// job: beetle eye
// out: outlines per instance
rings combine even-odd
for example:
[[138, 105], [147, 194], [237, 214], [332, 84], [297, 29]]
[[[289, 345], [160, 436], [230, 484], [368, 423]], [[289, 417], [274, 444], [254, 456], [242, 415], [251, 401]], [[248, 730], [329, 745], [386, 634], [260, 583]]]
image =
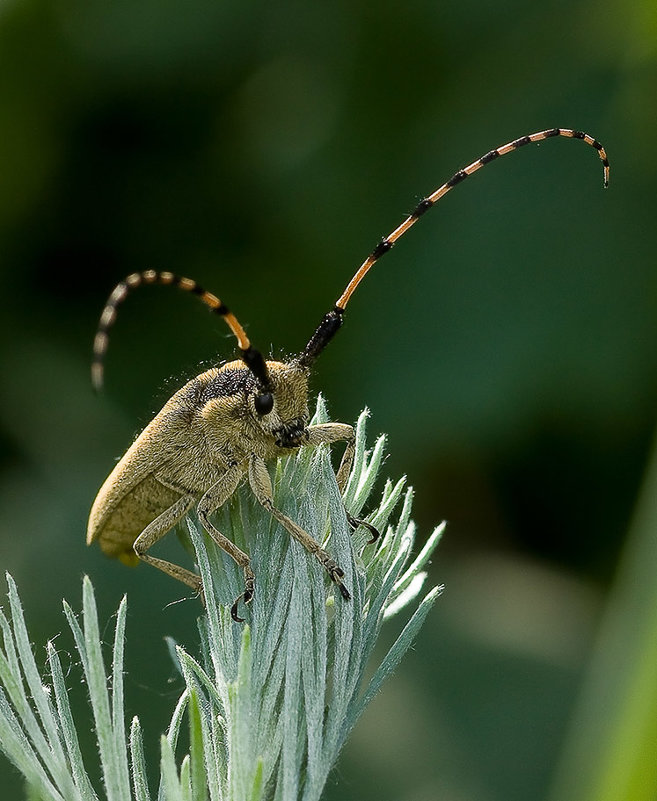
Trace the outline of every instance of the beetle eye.
[[255, 396], [254, 402], [256, 411], [259, 415], [263, 416], [271, 412], [273, 407], [274, 401], [273, 394], [266, 392]]

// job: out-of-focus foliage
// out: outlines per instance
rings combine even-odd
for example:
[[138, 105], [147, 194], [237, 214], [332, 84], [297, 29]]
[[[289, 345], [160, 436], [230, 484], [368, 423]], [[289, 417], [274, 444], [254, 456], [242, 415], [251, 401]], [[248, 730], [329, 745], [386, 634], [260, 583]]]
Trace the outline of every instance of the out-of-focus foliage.
[[[285, 355], [301, 348], [366, 253], [428, 192], [469, 161], [516, 136], [556, 125], [585, 129], [605, 143], [612, 165], [611, 187], [603, 193], [597, 154], [582, 143], [552, 140], [497, 161], [450, 194], [375, 268], [349, 306], [344, 329], [318, 363], [314, 386], [326, 393], [332, 418], [352, 421], [365, 403], [373, 409], [373, 425], [391, 437], [390, 473], [407, 472], [417, 491], [416, 518], [424, 531], [444, 516], [450, 521], [437, 580], [448, 586], [419, 649], [369, 712], [342, 762], [340, 796], [371, 798], [537, 799], [550, 781], [604, 595], [613, 577], [651, 437], [657, 405], [656, 157], [657, 15], [653, 2], [424, 2], [247, 3], [230, 0], [3, 0], [0, 8], [0, 265], [3, 271], [0, 325], [0, 566], [16, 576], [37, 643], [57, 632], [59, 604], [86, 571], [94, 578], [101, 614], [129, 592], [133, 634], [127, 657], [126, 704], [140, 707], [147, 749], [154, 753], [178, 684], [164, 652], [163, 635], [192, 642], [194, 601], [167, 606], [181, 591], [151, 569], [128, 570], [83, 545], [87, 510], [114, 460], [173, 388], [202, 361], [231, 355], [233, 344], [221, 326], [189, 298], [161, 289], [143, 290], [123, 307], [109, 348], [106, 395], [96, 400], [88, 387], [88, 360], [97, 316], [112, 285], [130, 271], [154, 267], [189, 274], [225, 299], [262, 349]], [[19, 782], [8, 773], [8, 791], [20, 796]]]

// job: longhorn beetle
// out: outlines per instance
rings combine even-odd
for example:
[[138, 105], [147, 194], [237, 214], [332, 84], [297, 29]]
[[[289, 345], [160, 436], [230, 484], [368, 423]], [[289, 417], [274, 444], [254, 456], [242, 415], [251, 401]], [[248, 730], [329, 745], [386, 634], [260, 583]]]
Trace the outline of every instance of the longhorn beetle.
[[[245, 589], [231, 607], [232, 618], [239, 623], [238, 601], [248, 604], [254, 596], [255, 578], [248, 556], [215, 527], [209, 517], [231, 497], [240, 483], [246, 478], [258, 502], [322, 564], [346, 601], [351, 597], [342, 580], [344, 572], [317, 541], [275, 506], [266, 461], [293, 453], [301, 447], [344, 441], [346, 445], [336, 477], [341, 493], [345, 489], [354, 454], [354, 429], [344, 422], [310, 425], [307, 401], [309, 373], [314, 362], [341, 326], [346, 305], [364, 276], [410, 227], [451, 189], [488, 163], [527, 144], [558, 136], [580, 139], [597, 150], [603, 165], [605, 189], [608, 185], [609, 165], [604, 147], [588, 134], [570, 129], [554, 128], [524, 136], [492, 150], [459, 171], [417, 205], [413, 212], [373, 249], [351, 279], [334, 306], [324, 317], [301, 353], [286, 362], [267, 360], [255, 349], [235, 316], [219, 298], [189, 278], [151, 270], [130, 274], [114, 288], [103, 310], [94, 342], [92, 382], [97, 390], [102, 386], [104, 359], [108, 344], [108, 332], [116, 318], [118, 308], [132, 290], [143, 284], [171, 285], [196, 295], [210, 310], [223, 318], [236, 339], [240, 358], [205, 371], [179, 389], [140, 434], [105, 481], [91, 509], [86, 543], [98, 540], [103, 552], [128, 564], [149, 563], [201, 593], [201, 578], [190, 570], [151, 555], [148, 550], [182, 520], [195, 503], [203, 528], [244, 570]], [[352, 529], [362, 524], [370, 530], [373, 543], [379, 534], [373, 526], [346, 513]]]

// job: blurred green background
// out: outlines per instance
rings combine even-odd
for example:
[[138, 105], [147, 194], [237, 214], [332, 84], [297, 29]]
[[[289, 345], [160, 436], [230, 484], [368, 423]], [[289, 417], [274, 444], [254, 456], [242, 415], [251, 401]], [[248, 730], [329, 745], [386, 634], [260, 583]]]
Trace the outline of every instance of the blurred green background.
[[[141, 715], [152, 758], [180, 687], [162, 641], [169, 634], [193, 647], [198, 604], [180, 599], [181, 589], [146, 567], [129, 570], [84, 545], [86, 516], [98, 488], [135, 433], [200, 362], [230, 356], [234, 342], [191, 298], [160, 289], [141, 290], [122, 309], [108, 355], [105, 395], [94, 398], [88, 377], [91, 342], [100, 310], [114, 283], [131, 271], [155, 268], [189, 275], [220, 295], [240, 317], [256, 345], [279, 356], [299, 351], [369, 250], [425, 195], [463, 166], [497, 145], [527, 133], [555, 126], [581, 128], [604, 142], [612, 164], [611, 187], [604, 193], [598, 154], [586, 144], [558, 139], [525, 148], [490, 166], [445, 198], [370, 274], [349, 306], [345, 327], [318, 363], [313, 389], [325, 393], [334, 418], [352, 422], [365, 404], [372, 409], [372, 430], [390, 433], [389, 475], [407, 474], [417, 493], [415, 518], [424, 533], [444, 517], [450, 522], [430, 578], [447, 586], [414, 650], [363, 719], [331, 782], [325, 798], [484, 801], [547, 798], [649, 455], [657, 407], [656, 135], [657, 127], [657, 9], [651, 0], [406, 2], [249, 2], [231, 0], [4, 0], [0, 4], [0, 227], [2, 281], [0, 423], [0, 565], [17, 579], [36, 644], [64, 630], [61, 597], [79, 606], [82, 573], [92, 576], [107, 625], [122, 593], [129, 593], [128, 713]], [[0, 766], [3, 799], [21, 798], [21, 781], [3, 760]], [[56, 641], [65, 653], [72, 647], [66, 635]]]

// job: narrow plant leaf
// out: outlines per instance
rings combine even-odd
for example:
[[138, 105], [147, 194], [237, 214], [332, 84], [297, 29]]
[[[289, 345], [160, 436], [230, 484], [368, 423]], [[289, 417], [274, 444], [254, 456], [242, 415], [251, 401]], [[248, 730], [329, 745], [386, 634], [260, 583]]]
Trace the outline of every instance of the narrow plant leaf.
[[[183, 721], [189, 698], [189, 691], [187, 688], [180, 697], [174, 710], [165, 738], [168, 744], [170, 751], [174, 754], [177, 744], [180, 731]], [[164, 772], [162, 773], [158, 793], [158, 801], [168, 801], [168, 797], [167, 793], [170, 792], [170, 787], [165, 780]], [[164, 759], [164, 753], [162, 750], [162, 759]]]
[[126, 617], [127, 613], [127, 598], [123, 595], [117, 613], [113, 651], [112, 670], [112, 724], [114, 735], [114, 743], [116, 766], [119, 783], [122, 788], [129, 788], [130, 782], [128, 763], [123, 757], [127, 752], [127, 746], [124, 716], [123, 665], [124, 661]]
[[85, 768], [80, 748], [76, 729], [72, 714], [60, 660], [53, 643], [49, 641], [47, 645], [48, 662], [53, 684], [57, 712], [67, 752], [72, 774], [76, 787], [84, 801], [97, 801], [97, 797]]
[[180, 788], [182, 801], [192, 801], [191, 774], [190, 758], [188, 753], [186, 754], [183, 759], [180, 770]]
[[4, 753], [20, 772], [25, 776], [27, 783], [47, 801], [67, 801], [57, 790], [43, 768], [37, 756], [9, 705], [4, 694], [0, 690], [0, 741]]
[[83, 628], [84, 640], [87, 656], [87, 670], [85, 674], [94, 717], [96, 734], [100, 753], [105, 787], [108, 801], [123, 801], [129, 797], [130, 787], [125, 784], [125, 776], [121, 766], [122, 756], [117, 752], [108, 688], [108, 680], [104, 665], [95, 599], [90, 579], [85, 576], [83, 583]]
[[163, 801], [185, 801], [182, 790], [176, 766], [174, 752], [171, 744], [167, 736], [162, 735], [160, 739], [161, 751], [161, 759], [160, 763], [162, 783], [162, 797]]
[[[215, 686], [206, 672], [190, 655], [186, 653], [182, 647], [177, 646], [177, 656], [185, 679], [187, 683], [187, 694], [198, 688], [207, 695], [214, 704], [220, 709], [222, 700]], [[193, 674], [195, 681], [191, 680]]]
[[445, 521], [436, 527], [415, 559], [402, 575], [392, 591], [387, 607], [407, 588], [411, 581], [415, 579], [429, 562], [432, 554], [439, 543], [446, 526]]
[[141, 726], [139, 719], [135, 716], [132, 721], [130, 732], [130, 749], [132, 769], [132, 774], [134, 794], [135, 801], [151, 801], [147, 780]]
[[[20, 669], [15, 673], [4, 654], [0, 653], [0, 681], [21, 722], [20, 726], [16, 723], [17, 729], [23, 737], [27, 735], [36, 749], [34, 753], [34, 759], [38, 761], [37, 753], [49, 753], [49, 747], [45, 737], [31, 708], [29, 699], [23, 685]], [[15, 720], [11, 707], [3, 691], [2, 697], [6, 706], [9, 722]]]
[[355, 510], [355, 505], [354, 498], [356, 490], [363, 472], [364, 465], [364, 461], [366, 454], [366, 429], [367, 421], [370, 415], [367, 408], [361, 412], [357, 421], [355, 433], [355, 445], [353, 465], [347, 484], [344, 495], [345, 505], [350, 509]]
[[[3, 635], [3, 649], [0, 653], [4, 653], [8, 666], [10, 674], [14, 676], [20, 676], [20, 667], [14, 643], [13, 633], [10, 624], [1, 608], [0, 611], [0, 625]], [[7, 572], [6, 576], [7, 582], [11, 577]]]
[[379, 690], [383, 682], [395, 669], [408, 649], [412, 644], [430, 609], [441, 592], [441, 587], [434, 587], [425, 597], [391, 648], [373, 676], [362, 699], [356, 706], [345, 722], [345, 731], [349, 731], [353, 726], [366, 707]]
[[16, 647], [22, 670], [35, 707], [41, 721], [42, 731], [46, 738], [39, 736], [35, 742], [40, 757], [51, 774], [56, 785], [64, 795], [73, 799], [78, 796], [69, 772], [58, 727], [50, 698], [46, 692], [32, 651], [20, 601], [14, 580], [8, 576], [8, 594], [12, 616], [12, 622]]
[[189, 691], [185, 690], [179, 699], [174, 710], [166, 735], [171, 747], [175, 750], [177, 743], [185, 712], [189, 699]]
[[297, 583], [293, 589], [288, 612], [288, 624], [286, 628], [285, 646], [287, 659], [285, 672], [283, 702], [281, 712], [283, 720], [283, 741], [279, 774], [283, 798], [297, 798], [299, 778], [296, 767], [296, 750], [298, 735], [301, 700], [301, 663], [298, 656], [302, 648], [302, 616], [300, 592]]
[[248, 801], [260, 801], [264, 790], [263, 783], [263, 760], [259, 757], [257, 760], [251, 792], [248, 798]]
[[190, 772], [189, 781], [191, 792], [189, 801], [207, 801], [207, 783], [204, 764], [203, 733], [201, 722], [201, 713], [199, 705], [199, 696], [196, 690], [188, 687], [189, 698], [188, 705], [189, 739], [190, 743]]

